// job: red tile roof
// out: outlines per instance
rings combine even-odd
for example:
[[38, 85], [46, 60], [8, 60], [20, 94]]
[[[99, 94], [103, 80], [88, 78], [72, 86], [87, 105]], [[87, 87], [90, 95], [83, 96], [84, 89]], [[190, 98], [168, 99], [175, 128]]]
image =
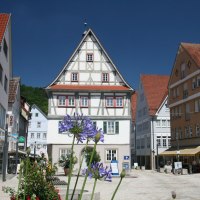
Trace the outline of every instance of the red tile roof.
[[0, 14], [0, 44], [1, 44], [3, 39], [6, 28], [7, 25], [10, 17], [10, 14]]
[[168, 94], [168, 86], [169, 76], [161, 75], [141, 75], [141, 80], [144, 90], [144, 94], [146, 97], [149, 108], [149, 114], [151, 115], [155, 115], [156, 112], [159, 108], [161, 104]]
[[136, 91], [131, 97], [131, 107], [132, 117], [132, 121], [135, 121], [136, 115], [136, 111], [137, 99], [137, 95], [138, 95]]
[[56, 90], [76, 90], [93, 91], [112, 91], [110, 92], [115, 91], [130, 91], [130, 88], [125, 86], [108, 86], [100, 85], [102, 86], [98, 85], [99, 86], [95, 85], [53, 85], [49, 87], [49, 89]]
[[18, 77], [14, 77], [16, 78], [11, 79], [9, 85], [9, 95], [8, 102], [10, 103], [14, 103], [16, 98], [17, 92], [18, 87], [20, 87], [20, 78]]
[[200, 66], [200, 44], [185, 43], [181, 43], [182, 46], [188, 53], [197, 65], [199, 68]]

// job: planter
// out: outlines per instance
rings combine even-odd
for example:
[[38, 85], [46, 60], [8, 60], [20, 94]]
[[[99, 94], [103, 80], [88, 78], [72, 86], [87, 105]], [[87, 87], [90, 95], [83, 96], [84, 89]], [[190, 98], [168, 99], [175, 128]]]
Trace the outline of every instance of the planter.
[[70, 169], [68, 168], [64, 168], [64, 173], [67, 177], [70, 172]]

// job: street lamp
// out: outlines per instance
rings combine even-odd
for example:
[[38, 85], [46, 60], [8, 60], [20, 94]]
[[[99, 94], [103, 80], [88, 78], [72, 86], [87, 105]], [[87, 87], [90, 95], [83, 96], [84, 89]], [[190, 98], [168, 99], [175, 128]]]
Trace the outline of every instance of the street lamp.
[[34, 159], [35, 161], [36, 151], [36, 142], [35, 140], [34, 149]]

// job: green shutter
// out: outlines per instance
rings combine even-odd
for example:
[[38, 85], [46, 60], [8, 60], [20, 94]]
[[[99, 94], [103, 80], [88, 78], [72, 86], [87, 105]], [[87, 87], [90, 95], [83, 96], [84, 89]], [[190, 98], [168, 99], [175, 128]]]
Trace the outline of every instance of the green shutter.
[[115, 133], [118, 134], [119, 134], [119, 122], [115, 122]]
[[107, 122], [103, 122], [103, 130], [106, 135], [107, 132]]

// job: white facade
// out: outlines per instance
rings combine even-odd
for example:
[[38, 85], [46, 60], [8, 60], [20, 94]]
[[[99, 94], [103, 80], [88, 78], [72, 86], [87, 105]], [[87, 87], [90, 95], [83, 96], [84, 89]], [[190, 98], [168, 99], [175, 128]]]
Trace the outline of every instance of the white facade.
[[[75, 51], [56, 79], [46, 88], [49, 99], [48, 108], [48, 135], [47, 139], [49, 156], [52, 157], [53, 163], [57, 162], [61, 154], [71, 148], [72, 138], [65, 134], [59, 133], [58, 127], [59, 121], [61, 121], [66, 114], [72, 115], [75, 113], [83, 114], [85, 116], [89, 116], [98, 128], [102, 128], [105, 133], [105, 142], [102, 144], [98, 144], [97, 149], [101, 157], [101, 161], [109, 166], [111, 161], [115, 157], [119, 162], [119, 169], [122, 169], [122, 162], [124, 162], [124, 156], [130, 156], [131, 108], [130, 101], [131, 95], [133, 90], [125, 81], [101, 45], [97, 38], [91, 30], [88, 30]], [[75, 153], [79, 159], [84, 146], [80, 144], [75, 146]], [[126, 160], [126, 162], [130, 165], [130, 160]]]
[[[144, 166], [148, 169], [155, 169], [157, 160], [156, 156], [170, 147], [171, 132], [170, 131], [170, 114], [167, 102], [169, 97], [166, 95], [164, 100], [161, 103], [155, 114], [151, 115], [149, 112], [150, 108], [148, 104], [144, 89], [141, 82], [138, 92], [138, 97], [136, 113], [136, 149], [137, 161], [140, 166]], [[158, 148], [157, 146], [158, 143]]]
[[28, 135], [27, 142], [27, 146], [31, 148], [31, 153], [34, 154], [34, 148], [36, 154], [41, 155], [41, 153], [45, 153], [47, 150], [47, 118], [45, 114], [35, 105], [34, 104], [31, 108], [31, 119], [29, 120]]
[[[11, 16], [8, 14], [0, 14], [0, 20], [4, 21], [4, 22], [0, 22], [1, 23], [0, 29], [4, 29], [5, 28], [5, 30], [1, 30], [0, 31], [2, 35], [2, 33], [1, 31], [4, 31], [3, 37], [1, 38], [0, 39], [0, 139], [4, 140], [6, 114], [8, 110], [8, 98], [9, 86], [9, 82], [12, 72], [12, 58], [11, 51], [12, 53], [11, 46]], [[6, 25], [4, 28], [4, 25], [2, 28], [2, 25], [6, 20]], [[2, 143], [0, 143], [0, 152], [2, 149]]]

